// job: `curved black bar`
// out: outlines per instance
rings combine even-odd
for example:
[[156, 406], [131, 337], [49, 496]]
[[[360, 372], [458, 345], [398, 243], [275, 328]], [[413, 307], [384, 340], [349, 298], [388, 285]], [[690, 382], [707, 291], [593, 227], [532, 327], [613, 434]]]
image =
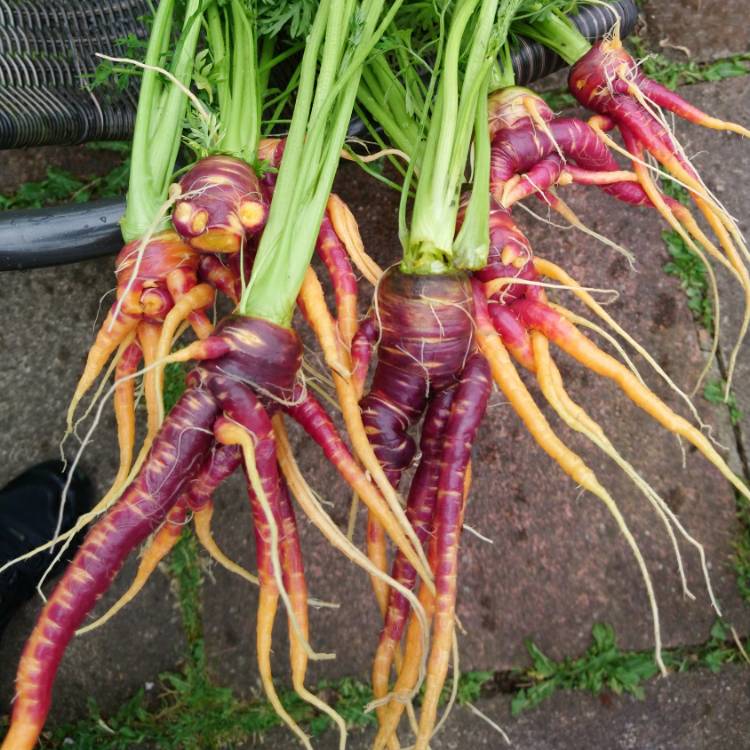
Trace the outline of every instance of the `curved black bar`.
[[[107, 200], [65, 207], [0, 213], [0, 271], [17, 270], [70, 263], [98, 257], [116, 252], [122, 245], [118, 222], [125, 209], [124, 200]], [[581, 33], [590, 40], [600, 38], [609, 32], [619, 16], [621, 25], [620, 34], [623, 38], [632, 32], [637, 20], [638, 11], [634, 0], [614, 0], [609, 7], [602, 5], [586, 6], [571, 19]], [[564, 67], [562, 59], [539, 43], [521, 39], [519, 47], [511, 53], [516, 82], [520, 85], [526, 85]], [[362, 136], [365, 132], [363, 124], [355, 119], [349, 132], [353, 136]]]
[[[584, 6], [578, 14], [570, 16], [570, 19], [583, 36], [592, 41], [599, 39], [609, 32], [619, 18], [620, 22], [620, 37], [624, 38], [633, 32], [638, 16], [638, 10], [635, 0], [615, 0], [607, 5], [600, 4]], [[539, 43], [520, 38], [518, 47], [512, 51], [511, 56], [516, 83], [521, 86], [527, 85], [564, 67], [565, 63], [559, 56]]]
[[126, 205], [122, 199], [109, 199], [94, 202], [41, 209], [10, 211], [0, 214], [0, 270], [19, 270], [71, 263], [95, 258], [117, 252], [122, 245], [119, 223]]

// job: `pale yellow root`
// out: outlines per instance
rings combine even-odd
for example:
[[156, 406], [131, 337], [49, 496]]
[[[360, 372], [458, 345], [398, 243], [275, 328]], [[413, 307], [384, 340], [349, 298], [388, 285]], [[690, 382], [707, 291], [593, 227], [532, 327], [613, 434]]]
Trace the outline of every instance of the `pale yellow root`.
[[706, 563], [704, 549], [692, 536], [688, 534], [668, 505], [656, 492], [621, 455], [610, 442], [600, 425], [589, 416], [583, 409], [570, 398], [564, 386], [560, 372], [551, 357], [547, 340], [541, 333], [534, 330], [531, 334], [537, 368], [537, 377], [542, 391], [550, 404], [568, 426], [584, 435], [606, 455], [616, 463], [646, 497], [664, 525], [673, 547], [684, 594], [691, 599], [695, 598], [688, 588], [682, 557], [672, 526], [673, 523], [688, 542], [696, 547], [700, 557], [707, 588], [712, 604], [720, 616], [718, 605], [714, 596]]
[[[119, 464], [117, 473], [113, 482], [114, 487], [120, 484], [127, 478], [132, 464], [135, 442], [136, 428], [134, 391], [136, 386], [134, 380], [129, 380], [115, 386], [114, 405], [119, 453]], [[135, 338], [134, 332], [123, 343], [116, 359], [119, 359]]]
[[273, 581], [261, 585], [258, 605], [256, 637], [257, 649], [257, 656], [259, 672], [266, 696], [277, 714], [296, 736], [307, 750], [313, 750], [309, 738], [283, 707], [274, 686], [270, 660], [270, 656], [272, 648], [272, 631], [278, 604], [278, 594], [274, 588]]
[[196, 536], [209, 555], [220, 565], [230, 572], [255, 585], [259, 585], [259, 579], [237, 563], [232, 560], [219, 548], [211, 531], [211, 523], [214, 510], [213, 503], [208, 503], [193, 514]]
[[[425, 655], [428, 635], [428, 622], [422, 606], [414, 593], [393, 579], [388, 573], [359, 550], [341, 531], [325, 511], [306, 481], [295, 460], [285, 427], [282, 416], [277, 414], [272, 418], [277, 446], [277, 457], [279, 465], [293, 495], [305, 514], [324, 536], [326, 540], [346, 557], [367, 572], [371, 578], [381, 581], [386, 588], [392, 587], [408, 599], [418, 620], [422, 623], [425, 636], [424, 651]], [[424, 673], [424, 663], [419, 673]]]
[[139, 321], [139, 315], [128, 312], [123, 312], [115, 332], [113, 322], [118, 319], [111, 309], [98, 332], [95, 340], [89, 351], [83, 373], [80, 377], [68, 408], [66, 420], [67, 434], [73, 432], [73, 421], [77, 405], [93, 384], [109, 358], [125, 337], [135, 329]]
[[704, 253], [692, 239], [662, 198], [661, 193], [653, 182], [648, 172], [642, 165], [635, 163], [634, 168], [641, 184], [650, 199], [659, 212], [695, 254], [699, 257], [708, 275], [712, 293], [712, 300], [714, 311], [714, 326], [711, 350], [694, 388], [693, 393], [697, 391], [714, 363], [719, 344], [721, 311], [718, 286], [714, 272]]
[[[156, 361], [166, 360], [172, 345], [173, 338], [180, 325], [193, 311], [202, 309], [212, 304], [215, 296], [215, 290], [208, 284], [198, 284], [180, 298], [167, 315], [161, 328], [156, 349]], [[159, 365], [153, 372], [158, 407], [155, 417], [157, 421], [157, 429], [163, 421], [164, 415], [163, 388], [164, 367]]]
[[366, 253], [356, 220], [346, 203], [333, 193], [329, 197], [327, 208], [334, 231], [341, 240], [349, 256], [359, 271], [374, 287], [384, 272], [373, 259]]
[[28, 723], [21, 721], [13, 721], [0, 747], [0, 750], [33, 750], [38, 746], [39, 738], [42, 732], [43, 727], [36, 723]]
[[[426, 739], [429, 740], [437, 734], [446, 722], [454, 706], [458, 691], [460, 670], [458, 638], [454, 627], [452, 631], [451, 646], [452, 668], [452, 685], [445, 711]], [[472, 481], [472, 464], [470, 460], [464, 478], [463, 499], [458, 528], [465, 528], [464, 523]], [[442, 684], [435, 698], [435, 717], [437, 710], [437, 702], [442, 692]], [[415, 726], [412, 721], [415, 735], [418, 739], [420, 732], [419, 724]], [[425, 703], [427, 700], [429, 691], [426, 687], [425, 694]], [[458, 618], [454, 613], [455, 622], [461, 627]], [[433, 718], [431, 723], [435, 723]]]
[[634, 254], [618, 243], [588, 227], [568, 205], [555, 192], [555, 199], [551, 206], [557, 213], [570, 223], [571, 226], [607, 246], [624, 256], [632, 266], [635, 260]]
[[650, 390], [644, 387], [630, 371], [613, 357], [604, 352], [567, 321], [561, 319], [558, 330], [559, 334], [550, 339], [571, 356], [596, 373], [614, 381], [630, 399], [666, 429], [686, 439], [695, 446], [710, 463], [714, 465], [731, 484], [746, 497], [750, 498], [750, 490], [744, 484], [731, 470], [706, 437], [682, 417], [674, 412]]
[[[405, 708], [415, 736], [419, 733], [419, 724], [410, 698], [407, 692], [409, 686], [414, 684], [415, 675], [414, 664], [424, 653], [424, 644], [417, 641], [420, 631], [420, 624], [411, 616], [407, 628], [405, 645], [401, 664], [396, 663], [398, 676], [393, 692], [389, 695], [373, 701], [368, 707], [384, 707], [384, 711], [378, 714], [380, 727], [374, 747], [383, 748], [386, 742], [390, 744], [395, 737], [400, 718]], [[452, 691], [446, 711], [433, 732], [433, 736], [444, 723], [451, 709], [457, 693], [459, 670], [457, 637], [454, 630], [452, 642], [452, 648], [454, 675]], [[473, 469], [471, 460], [467, 465], [464, 477], [463, 500], [459, 522], [459, 527], [463, 526], [472, 482]], [[424, 605], [429, 623], [433, 620], [435, 602], [433, 594], [422, 585], [419, 592], [419, 599]], [[435, 569], [436, 541], [432, 536], [429, 546], [429, 556], [431, 569]]]
[[134, 579], [129, 588], [106, 613], [93, 622], [77, 630], [75, 635], [79, 636], [92, 631], [103, 625], [135, 598], [159, 564], [169, 553], [174, 547], [179, 539], [182, 529], [181, 519], [184, 520], [184, 509], [178, 509], [178, 513], [172, 512], [148, 544], [145, 549]]
[[667, 674], [661, 655], [661, 636], [657, 606], [646, 564], [632, 535], [616, 504], [607, 491], [600, 483], [591, 469], [557, 437], [523, 383], [498, 335], [490, 325], [480, 323], [477, 328], [477, 340], [488, 361], [495, 381], [540, 447], [578, 484], [601, 500], [612, 515], [638, 563], [647, 591], [653, 618], [655, 649], [655, 660], [662, 673]]
[[[339, 730], [339, 750], [346, 750], [347, 726], [343, 718], [330, 706], [307, 689], [304, 683], [308, 664], [307, 654], [303, 644], [297, 637], [291, 626], [289, 630], [290, 646], [290, 661], [293, 687], [300, 697], [319, 711], [329, 716]], [[307, 587], [304, 576], [304, 571], [301, 566], [293, 565], [286, 571], [290, 600], [302, 633], [306, 643], [309, 639], [309, 628]], [[286, 518], [282, 524], [287, 524], [284, 529], [285, 545], [294, 546], [297, 534], [294, 518]]]
[[[430, 586], [434, 586], [424, 552], [406, 515], [397, 493], [391, 485], [368, 439], [362, 420], [356, 388], [349, 377], [344, 377], [336, 371], [332, 363], [343, 363], [349, 373], [348, 355], [339, 343], [334, 322], [327, 308], [322, 288], [312, 269], [308, 268], [300, 293], [312, 327], [321, 346], [327, 363], [332, 367], [334, 381], [345, 424], [356, 456], [375, 482], [380, 493], [374, 491], [369, 482], [363, 483], [367, 490], [366, 496], [356, 487], [361, 500], [379, 516], [379, 522], [384, 525], [393, 542], [400, 548], [415, 568], [419, 576]], [[387, 508], [383, 507], [382, 498], [386, 500]]]
[[357, 517], [359, 509], [359, 499], [356, 493], [352, 493], [347, 524], [347, 529], [346, 536], [352, 542], [356, 528]]
[[[704, 114], [700, 121], [699, 125], [704, 128], [728, 132], [733, 132], [743, 136], [750, 139], [750, 130], [740, 124], [728, 121], [725, 121], [707, 114]], [[653, 107], [658, 107], [637, 85], [633, 79], [620, 73], [618, 77], [623, 79], [628, 85], [629, 91], [641, 104], [656, 116], [653, 112]], [[663, 125], [664, 123], [663, 117], [656, 117]]]
[[[737, 336], [737, 341], [731, 352], [726, 381], [726, 397], [729, 394], [737, 360], [750, 325], [750, 278], [747, 267], [738, 253], [725, 227], [730, 220], [721, 215], [717, 218], [703, 199], [696, 197], [695, 201], [699, 207], [717, 236], [733, 267], [736, 271], [744, 294], [744, 313], [740, 329]], [[739, 232], [732, 221], [732, 228]], [[738, 241], [742, 242], [741, 234]]]
[[144, 366], [143, 385], [143, 391], [146, 404], [147, 416], [147, 440], [151, 442], [157, 433], [162, 421], [160, 415], [163, 411], [163, 399], [159, 384], [158, 369], [155, 365], [158, 355], [158, 344], [160, 333], [160, 325], [143, 321], [138, 325], [138, 338], [142, 349]]
[[452, 641], [452, 681], [451, 690], [447, 704], [442, 716], [435, 726], [431, 736], [432, 738], [440, 731], [447, 721], [455, 704], [457, 697], [460, 678], [460, 665], [458, 639], [454, 631]]
[[[384, 750], [395, 734], [403, 712], [409, 704], [416, 691], [416, 686], [421, 674], [421, 667], [425, 663], [427, 652], [425, 645], [425, 627], [418, 618], [410, 617], [407, 629], [402, 666], [391, 695], [386, 698], [390, 700], [373, 745], [373, 750]], [[422, 583], [419, 590], [419, 600], [426, 616], [428, 634], [434, 610], [434, 593]]]
[[533, 265], [541, 275], [554, 279], [566, 287], [613, 330], [641, 355], [652, 368], [677, 395], [685, 402], [694, 418], [701, 428], [707, 427], [702, 421], [690, 397], [679, 388], [649, 352], [636, 340], [586, 291], [570, 276], [561, 268], [550, 261], [535, 256]]
[[549, 306], [575, 325], [590, 329], [606, 340], [616, 351], [634, 375], [645, 385], [645, 383], [636, 366], [623, 347], [616, 338], [602, 327], [583, 317], [578, 315], [571, 310], [561, 305], [547, 301]]
[[[387, 546], [383, 528], [372, 514], [368, 513], [366, 536], [366, 542], [367, 556], [377, 568], [384, 572], [388, 570]], [[381, 579], [375, 577], [371, 581], [381, 617], [385, 618], [388, 606], [388, 591]]]
[[[626, 170], [609, 170], [591, 174], [586, 178], [591, 181], [586, 183], [598, 186], [624, 182], [636, 182], [637, 178], [634, 172]], [[571, 183], [576, 182], [574, 175], [568, 175]], [[562, 175], [567, 175], [564, 169]]]
[[[721, 203], [708, 189], [701, 179], [693, 175], [676, 156], [670, 154], [668, 159], [661, 160], [671, 173], [690, 188], [692, 197], [718, 238], [733, 266], [742, 277], [740, 281], [745, 293], [745, 314], [738, 340], [731, 354], [727, 377], [726, 396], [729, 394], [737, 357], [750, 323], [750, 280], [747, 270], [732, 241], [731, 234], [746, 259], [750, 261], [750, 254], [738, 226]], [[660, 107], [650, 100], [640, 89], [634, 81], [628, 80], [630, 91], [642, 105], [672, 136], [680, 155], [687, 160], [684, 150], [671, 132]], [[747, 136], [750, 131], [734, 123], [727, 123], [707, 116], [703, 118], [723, 130], [732, 130]]]
[[61, 447], [71, 432], [75, 433], [78, 427], [89, 415], [94, 408], [98, 403], [112, 375], [120, 362], [125, 351], [129, 345], [135, 339], [135, 331], [131, 331], [120, 344], [115, 355], [110, 361], [104, 374], [101, 378], [92, 398], [84, 411], [75, 421], [72, 426], [71, 431], [66, 430], [61, 443]]
[[274, 582], [286, 610], [291, 627], [295, 635], [305, 647], [308, 658], [315, 660], [326, 660], [335, 658], [335, 654], [319, 653], [313, 651], [303, 634], [290, 601], [288, 593], [283, 584], [283, 577], [279, 554], [279, 529], [273, 514], [255, 463], [255, 447], [251, 434], [238, 424], [225, 423], [216, 428], [216, 436], [218, 441], [227, 445], [239, 445], [243, 454], [245, 469], [252, 488], [263, 511], [269, 530], [270, 541], [269, 543]]

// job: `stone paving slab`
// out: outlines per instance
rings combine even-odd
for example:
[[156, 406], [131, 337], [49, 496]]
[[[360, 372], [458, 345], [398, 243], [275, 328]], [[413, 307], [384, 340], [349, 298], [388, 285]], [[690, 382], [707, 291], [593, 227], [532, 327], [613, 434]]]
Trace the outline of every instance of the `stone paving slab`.
[[[723, 668], [720, 674], [712, 674], [706, 670], [680, 674], [652, 681], [645, 688], [646, 696], [644, 700], [607, 693], [595, 696], [580, 692], [558, 692], [538, 707], [513, 718], [510, 713], [510, 700], [505, 696], [479, 700], [476, 705], [479, 710], [498, 724], [508, 734], [511, 744], [507, 745], [493, 728], [465, 707], [455, 708], [447, 723], [431, 744], [432, 750], [465, 750], [477, 748], [523, 750], [732, 750], [744, 750], [749, 746], [747, 714], [750, 709], [750, 671], [744, 665]], [[284, 730], [273, 730], [261, 742], [242, 745], [232, 750], [248, 750], [259, 747], [276, 748], [293, 746], [284, 737]], [[352, 731], [347, 746], [352, 750], [366, 750], [374, 736], [374, 729]], [[329, 731], [315, 743], [316, 750], [335, 750], [338, 746], [337, 734]]]
[[712, 60], [732, 54], [747, 52], [750, 48], [750, 25], [746, 23], [747, 3], [743, 0], [728, 0], [709, 2], [702, 0], [645, 0], [642, 4], [642, 15], [646, 21], [646, 37], [651, 49], [662, 51], [667, 56], [684, 62], [687, 58], [684, 48], [688, 51], [690, 58], [697, 61]]
[[[592, 498], [584, 496], [535, 445], [503, 400], [496, 394], [475, 449], [476, 482], [466, 522], [493, 540], [492, 546], [467, 533], [463, 540], [459, 613], [467, 634], [462, 639], [462, 669], [525, 665], [524, 637], [532, 636], [553, 658], [580, 652], [588, 645], [591, 623], [601, 620], [614, 624], [621, 647], [647, 649], [652, 645], [651, 625], [637, 568], [610, 519]], [[65, 409], [89, 342], [100, 295], [112, 285], [111, 262], [106, 259], [77, 266], [4, 275], [3, 349], [12, 365], [0, 374], [3, 389], [0, 479], [6, 480], [32, 461], [53, 456], [64, 425]], [[622, 296], [609, 308], [686, 388], [691, 385], [702, 363], [696, 332], [677, 282], [660, 271], [666, 259], [659, 221], [646, 210], [625, 209], [599, 192], [579, 191], [565, 195], [592, 227], [611, 236], [621, 234], [641, 261], [637, 275], [615, 253], [572, 231], [555, 231], [523, 218], [539, 254], [557, 260], [589, 286], [618, 287]], [[562, 372], [571, 391], [610, 432], [613, 440], [665, 496], [688, 528], [706, 545], [716, 590], [730, 620], [744, 633], [750, 626], [747, 608], [739, 601], [728, 559], [736, 529], [732, 492], [692, 450], [684, 471], [678, 446], [609, 386], [560, 356]], [[110, 707], [177, 662], [181, 637], [164, 577], [159, 573], [143, 595], [104, 629], [75, 645], [65, 660], [56, 695], [55, 721], [76, 714], [89, 694]], [[332, 553], [305, 521], [300, 523], [311, 594], [341, 602], [341, 609], [312, 613], [314, 647], [338, 652], [338, 660], [311, 666], [310, 681], [326, 676], [367, 675], [376, 637], [376, 614], [366, 577]], [[697, 603], [683, 601], [669, 545], [652, 512], [615, 468], [566, 431], [570, 444], [580, 450], [617, 497], [650, 565], [661, 606], [666, 644], [704, 641], [713, 618], [702, 587], [694, 554], [685, 552]], [[246, 694], [257, 684], [253, 653], [255, 592], [240, 580], [214, 568], [203, 592], [209, 662], [218, 679]], [[346, 167], [337, 188], [351, 203], [372, 253], [384, 265], [399, 255], [395, 235], [397, 198]], [[253, 566], [252, 530], [242, 488], [236, 481], [217, 497], [216, 537], [229, 553], [248, 566]], [[311, 445], [294, 433], [300, 462], [312, 483], [334, 504], [331, 513], [343, 528], [350, 498]], [[7, 704], [17, 654], [39, 604], [33, 602], [14, 623], [0, 646], [1, 699]], [[115, 469], [112, 421], [106, 418], [85, 464], [103, 488]], [[699, 408], [725, 442], [732, 440], [723, 412], [698, 401]], [[286, 674], [285, 639], [280, 622], [275, 651], [275, 670], [282, 683]], [[689, 149], [698, 151], [723, 136], [698, 132]], [[725, 82], [715, 87], [716, 97], [735, 97], [741, 82]], [[748, 153], [736, 143], [729, 158], [744, 159]], [[663, 395], [668, 392], [644, 369], [648, 381]], [[747, 379], [737, 389], [747, 394]], [[127, 569], [118, 585], [127, 585]]]
[[[683, 124], [677, 127], [679, 135], [695, 165], [705, 177], [706, 184], [737, 221], [739, 228], [746, 238], [750, 233], [750, 215], [747, 191], [745, 187], [750, 167], [750, 143], [732, 134], [705, 131]], [[746, 77], [713, 84], [700, 84], [689, 89], [690, 101], [700, 108], [710, 112], [717, 117], [746, 125], [750, 125], [750, 78]], [[722, 298], [721, 335], [721, 348], [723, 359], [727, 366], [738, 335], [745, 303], [739, 285], [726, 273], [719, 273], [718, 278]], [[742, 440], [744, 460], [750, 455], [750, 346], [744, 345], [738, 358], [733, 390], [744, 417], [737, 426]]]

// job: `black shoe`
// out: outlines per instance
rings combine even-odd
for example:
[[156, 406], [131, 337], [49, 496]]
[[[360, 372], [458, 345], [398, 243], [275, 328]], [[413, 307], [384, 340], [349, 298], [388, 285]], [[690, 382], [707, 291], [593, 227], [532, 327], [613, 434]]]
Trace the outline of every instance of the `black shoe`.
[[[0, 490], [0, 567], [51, 539], [56, 529], [62, 492], [67, 478], [61, 461], [48, 461], [29, 468]], [[0, 635], [21, 605], [33, 596], [38, 584], [51, 562], [59, 546], [52, 551], [46, 550], [12, 566], [0, 574]], [[61, 527], [63, 532], [72, 527], [78, 517], [93, 507], [94, 493], [92, 482], [77, 469], [68, 489]], [[54, 567], [50, 575], [56, 575], [63, 569], [81, 542], [83, 536], [83, 531], [74, 538], [66, 552]]]

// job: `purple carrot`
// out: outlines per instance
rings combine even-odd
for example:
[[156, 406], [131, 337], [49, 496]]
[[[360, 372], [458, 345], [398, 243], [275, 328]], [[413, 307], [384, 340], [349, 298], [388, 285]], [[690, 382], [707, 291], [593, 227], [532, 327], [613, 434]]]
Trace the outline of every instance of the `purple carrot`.
[[435, 572], [436, 594], [434, 608], [431, 652], [428, 661], [425, 689], [416, 746], [421, 750], [427, 747], [435, 722], [438, 703], [448, 668], [455, 622], [455, 610], [457, 587], [459, 537], [462, 523], [465, 476], [471, 456], [471, 447], [485, 412], [491, 389], [490, 367], [482, 354], [474, 353], [466, 364], [451, 409], [443, 442], [435, 521], [435, 533], [437, 544], [437, 558]]
[[380, 326], [380, 340], [377, 365], [369, 393], [361, 401], [363, 421], [373, 448], [391, 483], [396, 487], [402, 472], [411, 462], [417, 446], [407, 432], [420, 418], [425, 408], [430, 390], [438, 391], [453, 384], [471, 350], [473, 338], [471, 314], [471, 293], [467, 280], [460, 276], [414, 276], [392, 269], [383, 276], [377, 291], [377, 313]]
[[32, 750], [42, 728], [49, 708], [54, 677], [68, 641], [117, 573], [128, 554], [161, 524], [199, 464], [200, 459], [212, 441], [211, 428], [217, 413], [216, 401], [205, 390], [189, 389], [176, 404], [156, 438], [142, 470], [117, 503], [91, 530], [46, 604], [26, 645], [19, 665], [16, 687], [17, 693], [10, 730], [2, 746], [3, 750]]

